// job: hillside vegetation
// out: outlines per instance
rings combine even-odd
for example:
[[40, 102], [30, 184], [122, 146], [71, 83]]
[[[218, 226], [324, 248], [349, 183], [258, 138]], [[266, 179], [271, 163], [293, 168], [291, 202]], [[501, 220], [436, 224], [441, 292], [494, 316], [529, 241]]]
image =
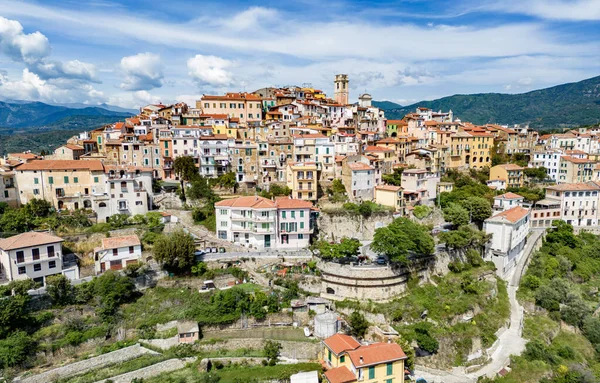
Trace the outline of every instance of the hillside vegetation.
[[390, 102], [373, 102], [386, 110], [386, 118], [391, 119], [399, 119], [408, 113], [414, 112], [418, 106], [445, 111], [452, 110], [461, 120], [472, 122], [476, 124], [495, 123], [509, 124], [528, 123], [535, 129], [543, 129], [595, 124], [600, 122], [600, 75], [580, 82], [565, 84], [521, 94], [508, 94], [492, 93], [461, 95], [455, 95], [431, 101], [422, 101], [405, 107], [395, 106]]

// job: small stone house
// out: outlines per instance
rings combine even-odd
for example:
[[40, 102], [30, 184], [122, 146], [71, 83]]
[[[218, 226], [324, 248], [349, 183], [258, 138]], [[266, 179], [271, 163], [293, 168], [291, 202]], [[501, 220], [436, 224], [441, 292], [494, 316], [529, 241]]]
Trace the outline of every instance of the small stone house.
[[137, 264], [142, 258], [142, 252], [141, 243], [137, 235], [131, 235], [127, 236], [102, 238], [102, 246], [95, 249], [95, 269], [97, 275], [110, 269], [115, 270], [120, 270], [131, 264]]
[[178, 343], [193, 343], [199, 340], [200, 336], [200, 332], [198, 322], [186, 321], [184, 322], [180, 322], [177, 327], [178, 331]]

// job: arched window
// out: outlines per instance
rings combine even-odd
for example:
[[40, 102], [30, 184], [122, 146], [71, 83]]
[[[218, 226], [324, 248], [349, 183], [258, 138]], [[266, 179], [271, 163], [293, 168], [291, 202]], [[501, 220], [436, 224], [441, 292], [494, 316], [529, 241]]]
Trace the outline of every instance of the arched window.
[[335, 290], [333, 288], [329, 287], [326, 288], [326, 293], [329, 294], [335, 295]]
[[106, 203], [102, 202], [100, 203], [99, 204], [100, 209], [101, 208], [105, 208], [106, 207]]
[[92, 204], [90, 200], [84, 200], [84, 208], [91, 208], [92, 206]]

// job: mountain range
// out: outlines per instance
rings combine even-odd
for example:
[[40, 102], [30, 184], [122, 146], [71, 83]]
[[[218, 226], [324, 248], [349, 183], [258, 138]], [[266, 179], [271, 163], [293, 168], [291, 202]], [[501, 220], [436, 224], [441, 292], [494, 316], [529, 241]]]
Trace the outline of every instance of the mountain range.
[[116, 121], [132, 115], [130, 111], [119, 111], [111, 110], [98, 106], [70, 107], [58, 105], [52, 105], [39, 102], [29, 102], [17, 101], [15, 102], [5, 101], [0, 103], [0, 127], [7, 128], [18, 128], [43, 127], [71, 117], [107, 117]]
[[502, 124], [527, 124], [535, 130], [561, 128], [598, 124], [600, 120], [600, 76], [578, 82], [565, 84], [520, 94], [485, 93], [464, 95], [460, 94], [429, 101], [423, 101], [407, 106], [402, 106], [389, 101], [373, 101], [373, 105], [385, 109], [387, 119], [400, 119], [408, 113], [415, 112], [417, 107], [426, 107], [434, 110], [453, 111], [455, 117], [477, 124], [495, 123]]

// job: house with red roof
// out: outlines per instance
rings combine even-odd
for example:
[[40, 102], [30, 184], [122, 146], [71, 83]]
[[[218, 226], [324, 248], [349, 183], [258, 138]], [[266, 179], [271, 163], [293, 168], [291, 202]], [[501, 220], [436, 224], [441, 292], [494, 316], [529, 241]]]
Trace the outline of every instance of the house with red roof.
[[288, 197], [281, 197], [273, 200], [258, 196], [244, 196], [220, 201], [215, 204], [215, 213], [217, 221], [217, 235], [221, 239], [256, 249], [300, 249], [309, 245], [310, 237], [313, 232], [313, 222], [312, 215], [314, 211], [312, 202]]
[[396, 343], [375, 343], [364, 346], [351, 336], [342, 334], [336, 334], [323, 341], [323, 350], [321, 356], [322, 364], [328, 370], [324, 373], [325, 381], [331, 383], [343, 383], [362, 382], [373, 383], [377, 382], [394, 383], [403, 383], [405, 374], [404, 363], [407, 357], [401, 347]]

